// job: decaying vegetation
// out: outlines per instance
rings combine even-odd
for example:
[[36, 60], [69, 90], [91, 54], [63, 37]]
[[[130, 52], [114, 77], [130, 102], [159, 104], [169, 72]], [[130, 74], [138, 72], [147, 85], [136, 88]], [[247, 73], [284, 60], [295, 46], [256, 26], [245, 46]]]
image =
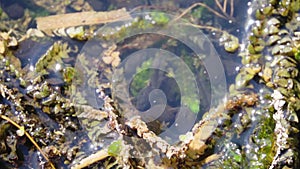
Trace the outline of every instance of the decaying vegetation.
[[[79, 0], [74, 2], [42, 1], [23, 4], [20, 16], [11, 14], [3, 8], [6, 4], [1, 4], [0, 17], [0, 165], [6, 168], [31, 167], [62, 168], [156, 168], [299, 168], [299, 129], [300, 89], [299, 76], [300, 44], [299, 20], [300, 0], [274, 0], [252, 1], [247, 4], [236, 0], [226, 0], [204, 1], [192, 4], [183, 10], [175, 2], [167, 5], [156, 4], [126, 6], [122, 9], [117, 9], [118, 0], [110, 1], [109, 11], [95, 12], [88, 2]], [[124, 69], [120, 66], [128, 54], [147, 48], [160, 48], [174, 53], [186, 63], [193, 72], [199, 84], [210, 86], [209, 76], [201, 57], [192, 52], [181, 42], [171, 37], [151, 34], [143, 34], [131, 37], [133, 32], [158, 30], [177, 23], [192, 26], [206, 33], [221, 56], [226, 72], [226, 77], [234, 79], [221, 103], [214, 104], [207, 101], [212, 92], [218, 93], [221, 88], [201, 89], [202, 95], [198, 95], [183, 84], [183, 91], [189, 93], [189, 97], [180, 97], [178, 88], [172, 79], [175, 73], [187, 76], [184, 71], [172, 70], [170, 65], [166, 64], [171, 71], [167, 73], [156, 71], [140, 71], [151, 67], [157, 60], [149, 59], [140, 64], [138, 59], [130, 64], [135, 69], [126, 69], [138, 74], [131, 84], [130, 97], [121, 94], [124, 90]], [[159, 88], [165, 92], [168, 103], [164, 116], [152, 122], [145, 122], [142, 117], [137, 116], [126, 103], [131, 102], [140, 109], [147, 112], [149, 89]], [[172, 125], [179, 109], [178, 102], [185, 104], [185, 111], [199, 115], [198, 120], [189, 132], [179, 135], [177, 144], [170, 144], [168, 138], [162, 138], [159, 134]], [[133, 12], [143, 12], [153, 9], [145, 19]], [[235, 10], [241, 4], [245, 5], [245, 14]], [[236, 65], [235, 71], [227, 71], [232, 64]], [[41, 7], [35, 11], [30, 8], [33, 4]], [[78, 13], [66, 14], [70, 8]], [[115, 25], [103, 23], [113, 23], [117, 20], [120, 24]], [[19, 4], [12, 4], [14, 8], [21, 8]], [[60, 25], [54, 24], [55, 20], [60, 20]], [[32, 22], [37, 22], [37, 27], [31, 26]], [[53, 3], [53, 8], [48, 7], [47, 3]], [[168, 85], [172, 90], [163, 88]], [[237, 15], [246, 15], [242, 19]], [[186, 19], [190, 22], [178, 22]], [[123, 19], [131, 21], [122, 23]], [[205, 43], [200, 49], [205, 49]], [[90, 47], [84, 48], [87, 43]]]

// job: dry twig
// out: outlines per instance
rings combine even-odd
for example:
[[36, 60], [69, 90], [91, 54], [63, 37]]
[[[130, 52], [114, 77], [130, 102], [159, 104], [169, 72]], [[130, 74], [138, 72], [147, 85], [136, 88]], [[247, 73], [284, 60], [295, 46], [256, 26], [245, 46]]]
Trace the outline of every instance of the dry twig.
[[98, 152], [87, 157], [81, 160], [80, 163], [70, 168], [73, 169], [81, 169], [86, 167], [94, 163], [102, 160], [110, 156], [107, 151], [107, 149], [103, 149], [99, 151]]

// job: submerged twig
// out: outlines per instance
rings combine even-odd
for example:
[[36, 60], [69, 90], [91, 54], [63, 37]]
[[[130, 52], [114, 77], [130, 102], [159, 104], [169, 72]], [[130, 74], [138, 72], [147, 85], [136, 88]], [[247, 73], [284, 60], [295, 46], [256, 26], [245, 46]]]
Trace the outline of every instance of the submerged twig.
[[224, 0], [223, 4], [223, 8], [222, 6], [219, 1], [220, 0], [215, 0], [215, 2], [220, 10], [222, 11], [223, 15], [230, 19], [231, 19], [232, 16], [229, 16], [227, 13], [227, 0]]
[[183, 11], [179, 16], [174, 19], [174, 21], [175, 21], [181, 18], [186, 14], [192, 9], [197, 6], [201, 6], [206, 8], [206, 9], [214, 14], [219, 17], [224, 19], [228, 19], [227, 17], [221, 14], [217, 11], [211, 8], [205, 4], [200, 2], [196, 3], [192, 5], [188, 8]]
[[130, 19], [130, 15], [126, 10], [125, 8], [121, 8], [123, 9], [109, 11], [107, 12], [97, 12], [93, 11], [87, 12], [72, 13], [55, 15], [44, 17], [39, 17], [35, 20], [37, 20], [37, 28], [42, 31], [52, 30], [62, 28], [77, 26], [86, 25], [90, 25], [104, 23], [115, 22], [120, 20], [129, 19]]
[[[213, 9], [207, 5], [203, 3], [199, 2], [192, 5], [186, 9], [178, 16], [174, 19], [173, 19], [172, 23], [173, 22], [181, 18], [185, 15], [191, 10], [197, 6], [201, 6], [205, 8], [209, 11], [216, 15], [217, 16], [223, 19], [229, 19], [234, 20], [233, 15], [234, 10], [233, 7], [233, 0], [231, 0], [231, 9], [230, 16], [228, 15], [226, 11], [226, 7], [224, 9], [224, 5], [222, 8], [222, 6], [218, 0], [215, 0], [215, 2], [220, 10], [223, 12], [221, 13], [220, 13], [217, 11]], [[227, 2], [227, 0], [224, 3], [226, 2], [226, 4], [223, 4], [226, 6]], [[202, 27], [200, 24], [199, 27]]]
[[227, 8], [227, 0], [224, 0], [223, 7], [223, 12], [224, 10], [226, 14]]
[[212, 26], [200, 25], [190, 23], [186, 23], [184, 24], [189, 25], [197, 28], [204, 29], [211, 31], [219, 32], [223, 33], [224, 31], [223, 30]]
[[87, 167], [92, 164], [96, 162], [100, 161], [110, 156], [107, 151], [107, 149], [103, 149], [99, 151], [98, 152], [87, 157], [81, 160], [80, 163], [75, 165], [76, 166], [71, 167], [71, 169], [81, 169]]
[[231, 0], [230, 5], [230, 9], [231, 7], [230, 11], [230, 15], [232, 18], [234, 11], [234, 0]]
[[224, 0], [223, 4], [223, 8], [222, 6], [219, 1], [220, 0], [215, 0], [215, 2], [220, 10], [221, 10], [226, 17], [231, 18], [233, 17], [234, 9], [234, 0], [230, 0], [230, 13], [228, 16], [227, 11], [227, 6], [228, 0]]
[[224, 12], [225, 11], [226, 13], [226, 7], [224, 10], [224, 4], [223, 7], [221, 5], [219, 1], [218, 0], [214, 0], [219, 9], [223, 11]]
[[[51, 162], [47, 156], [42, 150], [39, 146], [30, 135], [29, 133], [24, 130], [24, 133], [27, 137], [40, 152], [44, 158], [48, 161], [52, 169], [55, 169], [55, 167], [53, 163]], [[22, 127], [15, 122], [13, 120], [6, 116], [2, 115], [0, 115], [1, 118], [7, 121], [12, 124], [20, 130], [22, 130]]]

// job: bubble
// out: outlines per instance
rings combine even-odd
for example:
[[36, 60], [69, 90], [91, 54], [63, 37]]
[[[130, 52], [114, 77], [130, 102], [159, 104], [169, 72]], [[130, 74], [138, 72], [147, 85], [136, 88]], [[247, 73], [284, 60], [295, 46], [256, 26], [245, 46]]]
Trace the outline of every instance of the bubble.
[[30, 71], [34, 71], [34, 66], [32, 65], [30, 65], [29, 69]]
[[62, 68], [61, 64], [57, 63], [55, 66], [55, 70], [58, 71], [60, 71]]

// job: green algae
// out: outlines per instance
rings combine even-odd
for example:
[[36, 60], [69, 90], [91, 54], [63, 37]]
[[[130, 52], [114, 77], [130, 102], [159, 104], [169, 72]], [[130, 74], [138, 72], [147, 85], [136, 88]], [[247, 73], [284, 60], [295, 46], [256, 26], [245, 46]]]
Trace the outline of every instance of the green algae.
[[[275, 122], [272, 117], [276, 110], [269, 108], [261, 108], [261, 112], [266, 112], [267, 116], [259, 118], [258, 124], [250, 135], [252, 145], [251, 149], [258, 148], [258, 151], [251, 151], [251, 155], [257, 157], [257, 159], [246, 157], [247, 152], [243, 145], [235, 143], [223, 141], [229, 146], [226, 149], [227, 158], [217, 162], [219, 167], [230, 168], [238, 168], [242, 167], [249, 168], [265, 168], [270, 165], [274, 159], [276, 147], [275, 144], [276, 140], [276, 136], [274, 132]], [[32, 92], [28, 91], [28, 97], [33, 93], [33, 99], [28, 102], [24, 101], [24, 97], [16, 97], [28, 106], [35, 106], [42, 109], [45, 113], [51, 115], [52, 119], [56, 119], [61, 124], [68, 126], [67, 128], [72, 128], [71, 122], [63, 118], [71, 118], [65, 114], [68, 114], [76, 117], [74, 110], [70, 110], [72, 106], [65, 100], [61, 98], [59, 94], [52, 95], [48, 100], [41, 100], [49, 97], [54, 91], [48, 84], [37, 81], [35, 86], [37, 90]], [[67, 48], [65, 43], [55, 43], [57, 48], [47, 50], [51, 55], [46, 54], [40, 57], [36, 65], [36, 72], [45, 75], [54, 70], [57, 63], [62, 64], [64, 59], [69, 58], [69, 48]], [[295, 79], [293, 88], [288, 90], [279, 83], [281, 80], [271, 79], [273, 84], [270, 89], [277, 89], [283, 94], [287, 96], [286, 100], [288, 101], [289, 111], [297, 113], [299, 109], [298, 103], [299, 91], [299, 84]], [[262, 45], [262, 43], [256, 43], [258, 40], [254, 36], [250, 38], [251, 43], [248, 47], [249, 53], [252, 55], [248, 57], [247, 54], [241, 55], [243, 65], [256, 63], [260, 63], [263, 58], [261, 53], [270, 48]], [[238, 75], [236, 80], [240, 85], [235, 86], [235, 92], [242, 92], [246, 87], [246, 90], [256, 90], [253, 86], [259, 77], [259, 72], [252, 73], [245, 71]], [[144, 20], [140, 20], [128, 27], [122, 27], [120, 31], [112, 35], [107, 35], [103, 38], [122, 38], [126, 36], [137, 27], [140, 29], [147, 29], [154, 26]], [[16, 76], [17, 78], [22, 79], [23, 73], [18, 60], [12, 55], [5, 55], [6, 60], [5, 63], [1, 63], [10, 73], [10, 75]], [[140, 90], [147, 86], [147, 80], [152, 75], [151, 71], [142, 71], [133, 79], [132, 86], [132, 92], [135, 97]], [[271, 15], [273, 9], [279, 8], [284, 10], [280, 14], [284, 17], [288, 17], [289, 7], [293, 11], [299, 11], [299, 1], [292, 1], [292, 5], [287, 7], [275, 1], [270, 1], [275, 7], [268, 6], [261, 11], [266, 15]], [[70, 64], [68, 67], [62, 69], [62, 79], [67, 87], [72, 83], [72, 79], [76, 77], [74, 69]], [[184, 103], [194, 112], [198, 112], [200, 102], [194, 101], [199, 99], [194, 97], [193, 93], [189, 93], [190, 97], [182, 98]], [[297, 69], [299, 58], [299, 50], [293, 53], [296, 63], [289, 60], [280, 60], [275, 66], [280, 64], [289, 68], [293, 68]], [[117, 141], [108, 146], [110, 155], [117, 157], [122, 148], [121, 142]], [[169, 22], [169, 18], [161, 13], [155, 13], [152, 18], [158, 25], [162, 26]], [[290, 75], [286, 72], [282, 72], [272, 71], [282, 78], [298, 78], [298, 73], [294, 70]], [[186, 53], [183, 57], [188, 66], [193, 65], [194, 61]], [[40, 128], [34, 132], [37, 139], [42, 139], [45, 134]], [[234, 130], [236, 135], [242, 134], [245, 129], [243, 127]], [[22, 85], [25, 89], [33, 83], [23, 80]], [[227, 123], [222, 123], [225, 127], [232, 127], [235, 121], [231, 123], [227, 121]], [[293, 147], [296, 143], [292, 137], [289, 141], [289, 146]], [[81, 104], [88, 104], [83, 96], [77, 96], [82, 100]], [[92, 79], [98, 77], [98, 74], [94, 74], [95, 72], [91, 71], [90, 74]], [[141, 70], [147, 68], [147, 61], [141, 66]], [[260, 32], [256, 32], [255, 36], [266, 36]], [[62, 136], [53, 134], [51, 139], [58, 138]], [[213, 148], [215, 143], [213, 141], [209, 148]], [[254, 107], [250, 105], [246, 105], [250, 110]], [[91, 125], [99, 125], [99, 123], [91, 123]], [[228, 134], [231, 140], [233, 134]], [[262, 15], [257, 18], [258, 19], [263, 19]], [[265, 98], [266, 102], [272, 98]], [[295, 153], [295, 160], [297, 160], [297, 153]], [[55, 132], [64, 132], [64, 129]], [[32, 122], [28, 122], [28, 125], [32, 125]], [[34, 130], [34, 127], [26, 130]], [[223, 136], [221, 130], [219, 136]], [[281, 51], [274, 51], [274, 54]], [[244, 106], [237, 106], [242, 109]], [[241, 111], [236, 111], [233, 115]], [[284, 0], [280, 3], [286, 3]], [[10, 83], [4, 82], [10, 86]], [[2, 126], [7, 130], [6, 126]], [[45, 139], [44, 142], [49, 143]], [[42, 140], [40, 144], [44, 144]], [[201, 15], [198, 12], [197, 16]], [[11, 49], [6, 50], [11, 52]], [[281, 87], [274, 87], [277, 85]], [[3, 60], [4, 56], [0, 59]], [[273, 43], [268, 45], [274, 45]], [[270, 67], [274, 70], [274, 67]], [[298, 96], [295, 98], [292, 96]], [[230, 129], [228, 132], [232, 132]]]
[[114, 142], [108, 147], [108, 154], [112, 155], [113, 156], [118, 156], [120, 153], [122, 149], [122, 142], [123, 141], [119, 140]]

